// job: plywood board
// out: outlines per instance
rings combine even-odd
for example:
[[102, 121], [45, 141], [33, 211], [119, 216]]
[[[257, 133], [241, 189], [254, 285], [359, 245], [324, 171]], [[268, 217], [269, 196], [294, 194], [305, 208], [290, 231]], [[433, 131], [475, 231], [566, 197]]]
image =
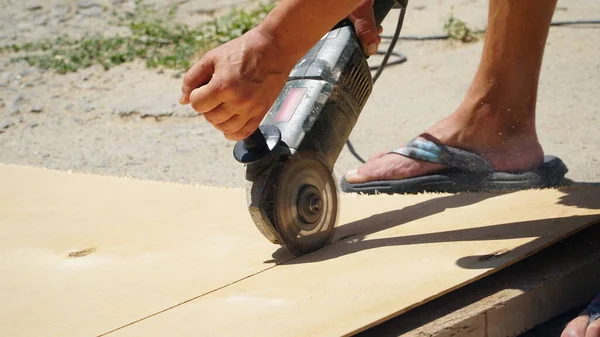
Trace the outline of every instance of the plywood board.
[[[353, 229], [374, 230], [372, 234], [351, 236], [315, 253], [289, 262], [108, 335], [112, 337], [123, 336], [341, 336], [356, 333], [416, 306], [509, 265], [578, 230], [598, 221], [600, 217], [600, 188], [562, 191], [529, 191], [498, 196], [484, 195], [462, 195], [429, 200], [395, 211], [389, 211], [397, 197], [376, 197], [372, 199], [343, 199], [348, 211], [362, 207], [375, 208], [382, 213], [357, 223], [345, 225]], [[489, 254], [508, 249], [507, 254], [489, 260]]]
[[[215, 290], [292, 258], [284, 251], [272, 256], [279, 247], [268, 242], [253, 225], [246, 208], [245, 192], [241, 190], [180, 185], [120, 178], [69, 173], [43, 169], [0, 164], [0, 294], [0, 335], [15, 336], [92, 336], [107, 332]], [[344, 215], [346, 223], [371, 215], [369, 208], [361, 208]], [[398, 200], [397, 207], [434, 198], [436, 196], [419, 196]]]
[[56, 172], [48, 170], [8, 166], [0, 166], [0, 296], [0, 336], [93, 336], [132, 322], [275, 265], [271, 255], [274, 248], [252, 225], [245, 209], [245, 197], [243, 191], [178, 185]]
[[[293, 261], [289, 254], [266, 241], [255, 228], [247, 214], [244, 191], [190, 186], [58, 172], [42, 169], [0, 165], [0, 254], [0, 325], [3, 336], [93, 336], [116, 330], [113, 334], [127, 336], [202, 335], [336, 335], [360, 329], [508, 264], [575, 230], [582, 228], [599, 219], [599, 189], [523, 192], [505, 195], [486, 194], [395, 196], [342, 196], [341, 219], [336, 241], [328, 248]], [[508, 254], [495, 260], [479, 261], [476, 257], [501, 248], [515, 248]]]

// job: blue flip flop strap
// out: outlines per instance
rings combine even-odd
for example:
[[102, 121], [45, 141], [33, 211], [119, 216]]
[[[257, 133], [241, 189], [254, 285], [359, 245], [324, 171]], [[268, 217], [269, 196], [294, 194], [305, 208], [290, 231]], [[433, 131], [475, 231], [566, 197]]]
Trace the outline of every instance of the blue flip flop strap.
[[456, 148], [432, 142], [424, 139], [417, 138], [410, 141], [403, 147], [395, 149], [390, 152], [411, 158], [439, 164], [446, 166], [450, 168], [455, 168], [465, 172], [476, 173], [491, 173], [495, 171], [489, 162], [483, 158], [473, 153]]
[[590, 318], [589, 320], [589, 324], [590, 324], [594, 321], [600, 318], [600, 294], [598, 294], [592, 301], [588, 306], [587, 309]]

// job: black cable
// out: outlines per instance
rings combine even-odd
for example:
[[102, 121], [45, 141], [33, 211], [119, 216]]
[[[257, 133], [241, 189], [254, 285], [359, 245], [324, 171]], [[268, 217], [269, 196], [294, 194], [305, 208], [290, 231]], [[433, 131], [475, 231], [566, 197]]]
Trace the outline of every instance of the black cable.
[[[551, 26], [561, 26], [582, 25], [593, 25], [600, 24], [600, 20], [566, 20], [564, 21], [555, 21], [551, 22]], [[419, 41], [428, 40], [445, 40], [451, 37], [448, 35], [427, 35], [425, 36], [407, 36], [399, 37], [399, 40]], [[395, 38], [391, 35], [379, 35], [383, 39], [389, 40]]]
[[[403, 54], [398, 52], [391, 52], [390, 55], [395, 56], [396, 60], [387, 63], [386, 67], [403, 63], [407, 61], [407, 57]], [[372, 70], [377, 70], [379, 69], [381, 65], [377, 66], [370, 66], [369, 69]], [[377, 54], [380, 55], [384, 55], [387, 53], [382, 51], [378, 51]]]
[[553, 21], [550, 26], [561, 26], [572, 25], [591, 24], [600, 24], [600, 20], [568, 20], [564, 21]]
[[356, 159], [362, 163], [366, 163], [366, 161], [357, 153], [352, 144], [350, 140], [349, 139], [346, 141], [346, 145], [349, 151]]
[[[450, 35], [410, 36], [399, 37], [400, 32], [404, 17], [405, 9], [401, 9], [397, 25], [396, 30], [393, 36], [380, 35], [382, 39], [392, 39], [391, 44], [386, 52], [380, 51], [377, 52], [378, 55], [385, 55], [382, 63], [378, 66], [370, 66], [369, 69], [377, 71], [373, 78], [373, 85], [375, 83], [381, 74], [384, 68], [394, 65], [402, 64], [408, 60], [405, 55], [401, 53], [395, 52], [393, 50], [397, 41], [402, 40], [422, 41], [429, 40], [445, 40], [450, 38]], [[585, 25], [589, 24], [593, 25], [600, 24], [600, 20], [567, 20], [565, 21], [555, 21], [551, 22], [551, 26]], [[350, 140], [348, 138], [346, 145], [349, 151], [356, 159], [362, 163], [366, 162], [356, 151]], [[398, 58], [395, 61], [388, 63], [389, 58], [393, 55]]]
[[[405, 14], [406, 9], [401, 9], [398, 20], [396, 30], [392, 39], [392, 41], [381, 63], [377, 68], [377, 70], [373, 78], [373, 86], [381, 74], [384, 68], [388, 67], [388, 62], [391, 55], [394, 54], [400, 58], [393, 63], [397, 64], [405, 62], [408, 59], [402, 54], [398, 53], [394, 53], [393, 50], [399, 37], [401, 29]], [[367, 162], [355, 151], [355, 150], [350, 140], [349, 139], [345, 142], [350, 152], [354, 155], [356, 159], [363, 163]], [[372, 68], [369, 69], [373, 70]]]
[[387, 52], [384, 57], [384, 58], [377, 71], [373, 77], [373, 85], [377, 81], [383, 70], [387, 65], [387, 63], [399, 38], [400, 33], [404, 18], [406, 9], [401, 9], [398, 20], [395, 33], [394, 34], [390, 45]]

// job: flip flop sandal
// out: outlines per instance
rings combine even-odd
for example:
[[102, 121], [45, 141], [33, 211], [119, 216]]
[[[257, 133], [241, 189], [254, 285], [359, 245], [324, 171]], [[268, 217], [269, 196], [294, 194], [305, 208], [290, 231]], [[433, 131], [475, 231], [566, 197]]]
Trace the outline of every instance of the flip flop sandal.
[[410, 141], [403, 147], [389, 152], [410, 158], [445, 165], [447, 168], [432, 174], [396, 180], [382, 180], [359, 183], [350, 183], [343, 177], [340, 186], [343, 192], [366, 194], [412, 194], [428, 192], [456, 193], [461, 192], [507, 191], [528, 189], [549, 188], [559, 186], [568, 170], [565, 164], [558, 158], [554, 156], [545, 156], [544, 161], [537, 169], [527, 172], [503, 172], [495, 171], [487, 160], [473, 153], [453, 147], [435, 143], [431, 141], [418, 138]]
[[600, 292], [592, 301], [588, 306], [586, 309], [587, 313], [589, 316], [589, 324], [590, 324], [599, 318], [600, 318]]

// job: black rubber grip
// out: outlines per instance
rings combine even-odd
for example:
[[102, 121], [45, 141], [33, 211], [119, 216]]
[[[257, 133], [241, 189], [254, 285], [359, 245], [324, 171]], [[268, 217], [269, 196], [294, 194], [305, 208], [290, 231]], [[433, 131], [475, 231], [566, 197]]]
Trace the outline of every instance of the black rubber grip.
[[261, 150], [268, 149], [266, 141], [260, 129], [256, 129], [249, 137], [244, 140], [245, 144], [248, 149], [257, 150]]

